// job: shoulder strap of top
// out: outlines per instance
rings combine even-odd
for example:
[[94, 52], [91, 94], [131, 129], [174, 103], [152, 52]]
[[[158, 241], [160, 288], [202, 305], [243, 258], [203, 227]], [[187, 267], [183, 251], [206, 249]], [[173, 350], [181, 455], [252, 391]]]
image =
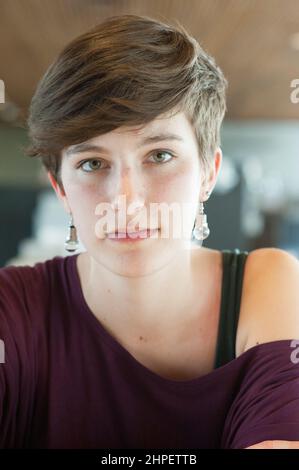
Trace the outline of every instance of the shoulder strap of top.
[[248, 255], [248, 251], [241, 251], [237, 248], [233, 250], [222, 250], [222, 260], [223, 264], [222, 281], [221, 303], [215, 361], [214, 368], [221, 366], [235, 358], [235, 347], [241, 297], [245, 262]]

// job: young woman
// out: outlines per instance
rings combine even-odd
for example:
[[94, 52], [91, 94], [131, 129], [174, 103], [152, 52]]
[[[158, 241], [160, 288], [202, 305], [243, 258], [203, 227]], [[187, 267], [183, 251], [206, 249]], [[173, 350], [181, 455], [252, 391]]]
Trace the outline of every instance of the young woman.
[[[173, 26], [145, 16], [125, 15], [110, 18], [71, 42], [51, 65], [41, 80], [32, 100], [28, 122], [31, 142], [26, 154], [42, 159], [54, 190], [70, 216], [70, 236], [66, 243], [67, 250], [75, 249], [77, 233], [87, 250], [81, 253], [50, 259], [32, 266], [8, 266], [0, 270], [0, 336], [5, 346], [5, 361], [0, 367], [0, 444], [8, 448], [227, 448], [267, 447], [283, 443], [284, 447], [296, 446], [299, 439], [299, 268], [297, 259], [283, 250], [268, 248], [251, 251], [206, 249], [201, 244], [209, 232], [203, 205], [213, 190], [221, 166], [220, 127], [226, 110], [225, 97], [227, 82], [215, 62], [181, 26]], [[158, 208], [153, 217], [149, 210]]]

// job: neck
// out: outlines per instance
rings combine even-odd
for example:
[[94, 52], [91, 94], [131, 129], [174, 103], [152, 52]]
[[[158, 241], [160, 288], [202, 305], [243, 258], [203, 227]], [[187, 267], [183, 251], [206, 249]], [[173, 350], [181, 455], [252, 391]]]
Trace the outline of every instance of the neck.
[[87, 252], [78, 255], [78, 270], [85, 299], [91, 310], [99, 320], [113, 329], [114, 327], [135, 336], [141, 333], [148, 332], [155, 337], [161, 333], [165, 336], [165, 332], [177, 331], [180, 326], [185, 324], [191, 313], [195, 293], [200, 294], [196, 272], [196, 264], [194, 260], [198, 259], [194, 252], [200, 250], [197, 248], [187, 250], [183, 250], [168, 263], [161, 268], [148, 274], [132, 277], [121, 275], [108, 269], [93, 258]]

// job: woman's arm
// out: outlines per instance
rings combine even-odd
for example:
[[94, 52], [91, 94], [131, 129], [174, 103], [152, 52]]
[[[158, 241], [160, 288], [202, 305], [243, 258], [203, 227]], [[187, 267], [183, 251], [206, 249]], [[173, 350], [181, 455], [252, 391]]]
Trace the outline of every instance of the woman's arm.
[[247, 326], [248, 335], [246, 344], [243, 352], [257, 344], [292, 338], [299, 338], [299, 260], [289, 253], [283, 250], [275, 248], [262, 248], [255, 250], [250, 269], [248, 285], [248, 292], [246, 296]]
[[[256, 250], [257, 255], [254, 262], [251, 275], [252, 283], [252, 301], [250, 307], [252, 321], [250, 323], [250, 331], [245, 349], [246, 350], [255, 345], [283, 339], [295, 338], [299, 338], [299, 263], [298, 259], [283, 250], [270, 248]], [[265, 440], [243, 448], [248, 449], [299, 449], [299, 440]], [[290, 361], [294, 362], [294, 367], [298, 367], [298, 378], [299, 376], [299, 370], [298, 343], [297, 349], [293, 351], [293, 355], [290, 354]], [[294, 437], [298, 439], [298, 431]], [[296, 387], [293, 383], [293, 389]]]
[[270, 440], [268, 441], [264, 441], [251, 446], [244, 448], [247, 449], [299, 449], [299, 441], [292, 441], [274, 440]]

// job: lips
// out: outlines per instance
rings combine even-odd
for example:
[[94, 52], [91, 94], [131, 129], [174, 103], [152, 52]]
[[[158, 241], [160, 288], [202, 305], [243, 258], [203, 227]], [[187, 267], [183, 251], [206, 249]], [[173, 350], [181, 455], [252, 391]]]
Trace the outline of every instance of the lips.
[[115, 235], [119, 234], [128, 235], [132, 234], [136, 234], [148, 231], [154, 231], [159, 229], [151, 228], [143, 228], [145, 229], [140, 229], [140, 230], [136, 232], [137, 231], [131, 231], [121, 230], [108, 233], [108, 235], [115, 234]]
[[107, 233], [107, 238], [112, 240], [123, 241], [123, 242], [136, 241], [151, 238], [160, 230], [158, 229], [146, 229], [146, 230], [135, 232], [129, 231], [131, 232], [112, 232], [108, 234]]

